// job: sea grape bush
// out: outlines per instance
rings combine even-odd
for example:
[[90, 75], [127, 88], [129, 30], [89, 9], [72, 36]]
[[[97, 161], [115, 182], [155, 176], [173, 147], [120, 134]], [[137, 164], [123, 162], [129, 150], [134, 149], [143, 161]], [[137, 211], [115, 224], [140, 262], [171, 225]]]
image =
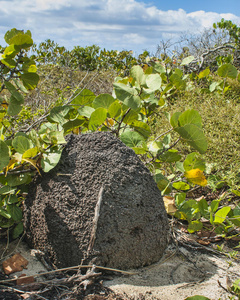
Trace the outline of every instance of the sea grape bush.
[[[146, 60], [148, 53], [144, 53], [138, 62], [125, 61], [126, 65], [133, 64], [128, 73], [127, 68], [123, 68], [126, 76], [117, 77], [113, 85], [114, 89], [113, 94], [101, 94], [97, 96], [91, 91], [87, 89], [75, 89], [71, 97], [60, 105], [55, 105], [48, 113], [31, 124], [27, 124], [19, 130], [16, 120], [24, 104], [24, 98], [28, 91], [35, 88], [39, 80], [35, 59], [41, 64], [40, 57], [46, 62], [55, 63], [61, 58], [66, 49], [60, 49], [55, 54], [56, 45], [48, 42], [42, 46], [40, 56], [34, 57], [28, 58], [27, 53], [33, 45], [31, 33], [13, 29], [5, 34], [5, 40], [9, 46], [4, 49], [0, 59], [1, 96], [0, 101], [1, 108], [0, 115], [1, 121], [0, 134], [0, 226], [12, 229], [13, 237], [17, 237], [23, 230], [21, 204], [26, 187], [35, 173], [48, 172], [56, 166], [59, 161], [65, 141], [64, 136], [72, 132], [83, 133], [97, 131], [110, 131], [136, 152], [151, 171], [162, 194], [167, 195], [174, 191], [178, 191], [175, 201], [177, 208], [176, 217], [189, 220], [189, 231], [193, 232], [200, 229], [201, 217], [209, 218], [211, 224], [225, 224], [231, 219], [237, 220], [230, 225], [239, 227], [240, 217], [239, 209], [233, 210], [229, 207], [222, 209], [217, 205], [209, 204], [203, 201], [199, 204], [194, 200], [186, 200], [185, 192], [196, 184], [205, 186], [207, 181], [203, 173], [205, 169], [205, 164], [200, 155], [207, 151], [207, 141], [203, 131], [201, 117], [196, 110], [190, 109], [182, 112], [166, 113], [166, 120], [169, 124], [169, 130], [158, 136], [154, 135], [153, 125], [155, 117], [163, 108], [172, 96], [194, 88], [195, 81], [206, 77], [209, 82], [209, 92], [215, 92], [223, 87], [217, 81], [215, 89], [211, 88], [212, 80], [207, 78], [211, 74], [206, 70], [194, 77], [190, 74], [185, 74], [181, 68], [169, 68], [161, 62], [156, 60], [150, 60], [142, 65], [142, 60]], [[219, 68], [218, 73], [226, 87], [228, 78], [237, 78], [237, 72], [231, 64], [224, 64]], [[190, 148], [196, 151], [184, 157], [174, 148], [180, 141], [188, 144]], [[95, 59], [91, 60], [98, 52], [99, 48], [89, 49], [84, 53], [89, 55], [85, 61], [86, 66], [97, 63]], [[84, 55], [78, 56], [82, 49], [77, 48], [72, 60], [85, 59]], [[185, 58], [181, 64], [182, 68], [189, 63], [194, 59], [190, 56]], [[54, 57], [44, 55], [50, 51], [45, 51], [46, 47], [50, 47]], [[168, 164], [171, 174], [164, 172], [162, 167]], [[123, 57], [121, 57], [119, 68], [122, 68]], [[113, 51], [109, 56], [116, 55]], [[122, 56], [128, 57], [128, 52]]]

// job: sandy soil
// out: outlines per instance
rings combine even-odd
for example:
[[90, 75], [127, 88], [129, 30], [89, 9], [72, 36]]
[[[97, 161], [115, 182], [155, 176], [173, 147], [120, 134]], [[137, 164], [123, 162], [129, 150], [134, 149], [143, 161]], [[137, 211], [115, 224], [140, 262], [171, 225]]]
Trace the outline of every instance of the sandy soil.
[[[207, 251], [193, 245], [177, 246], [173, 244], [168, 247], [163, 258], [157, 263], [153, 265], [132, 271], [135, 275], [111, 275], [108, 279], [103, 282], [104, 286], [111, 288], [116, 293], [125, 295], [125, 299], [140, 300], [146, 299], [181, 300], [194, 295], [202, 295], [214, 300], [221, 299], [221, 300], [230, 299], [231, 294], [223, 287], [227, 288], [226, 282], [227, 276], [233, 281], [240, 277], [240, 264], [231, 260], [224, 256]], [[14, 274], [13, 276], [18, 276], [23, 273], [30, 276], [47, 270], [31, 253], [31, 251], [26, 244], [22, 242], [17, 245], [17, 240], [9, 245], [8, 251], [2, 256], [11, 255], [18, 252], [29, 261], [28, 267], [22, 271]], [[6, 244], [2, 243], [0, 246], [0, 250], [2, 254]]]

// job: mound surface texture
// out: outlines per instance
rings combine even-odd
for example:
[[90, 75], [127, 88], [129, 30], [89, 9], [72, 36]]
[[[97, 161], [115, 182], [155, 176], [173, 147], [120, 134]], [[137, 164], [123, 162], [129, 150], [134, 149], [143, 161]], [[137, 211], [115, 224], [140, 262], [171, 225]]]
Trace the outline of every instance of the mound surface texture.
[[67, 267], [87, 263], [94, 263], [99, 265], [123, 269], [129, 269], [149, 265], [159, 260], [167, 246], [169, 230], [167, 216], [160, 192], [148, 169], [141, 162], [132, 149], [128, 148], [118, 139], [110, 133], [97, 132], [83, 135], [69, 135], [67, 139], [68, 143], [63, 151], [61, 160], [55, 169], [36, 178], [29, 186], [29, 193], [25, 202], [25, 224], [27, 241], [32, 248], [42, 250], [57, 267]]

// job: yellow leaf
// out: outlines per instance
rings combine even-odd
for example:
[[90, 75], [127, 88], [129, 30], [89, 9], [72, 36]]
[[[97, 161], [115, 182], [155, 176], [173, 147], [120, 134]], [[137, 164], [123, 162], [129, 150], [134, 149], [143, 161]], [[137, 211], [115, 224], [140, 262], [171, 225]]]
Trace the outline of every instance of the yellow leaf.
[[107, 118], [105, 122], [104, 123], [105, 125], [109, 127], [114, 125], [115, 122], [114, 121], [112, 118]]
[[25, 161], [29, 163], [36, 168], [39, 174], [41, 175], [41, 174], [36, 164], [38, 162], [33, 160], [34, 159], [24, 158], [23, 158], [22, 161]]
[[202, 186], [206, 186], [207, 185], [207, 181], [202, 171], [201, 170], [197, 168], [198, 169], [193, 169], [189, 171], [188, 170], [185, 174], [185, 176], [189, 182]]
[[173, 197], [169, 196], [164, 196], [163, 199], [165, 208], [168, 214], [170, 214], [170, 215], [175, 213], [177, 210], [175, 203], [175, 201]]
[[10, 170], [14, 168], [15, 164], [19, 161], [17, 159], [13, 158], [9, 161], [9, 163], [6, 168], [6, 173]]

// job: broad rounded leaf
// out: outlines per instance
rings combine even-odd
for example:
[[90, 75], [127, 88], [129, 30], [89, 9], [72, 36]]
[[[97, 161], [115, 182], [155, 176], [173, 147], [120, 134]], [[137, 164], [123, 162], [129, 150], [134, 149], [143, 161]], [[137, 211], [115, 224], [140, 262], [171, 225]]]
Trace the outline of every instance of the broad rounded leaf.
[[120, 105], [119, 101], [117, 101], [113, 102], [109, 107], [108, 110], [108, 114], [109, 114], [111, 118], [118, 118], [121, 114], [121, 103]]
[[10, 99], [7, 111], [7, 114], [10, 116], [14, 116], [18, 114], [22, 110], [22, 106], [20, 102], [18, 101], [17, 100], [15, 97], [11, 96]]
[[163, 154], [159, 156], [159, 158], [161, 161], [170, 163], [178, 161], [181, 159], [181, 155], [179, 155], [177, 150], [169, 150], [163, 153]]
[[50, 148], [49, 151], [43, 154], [43, 157], [41, 161], [41, 165], [44, 172], [48, 172], [55, 167], [58, 163], [61, 157], [62, 150], [56, 147], [52, 147], [54, 148]]
[[224, 207], [217, 211], [215, 215], [214, 222], [215, 223], [223, 223], [226, 219], [227, 216], [231, 209], [229, 206], [225, 206], [227, 207]]
[[218, 71], [218, 75], [222, 77], [226, 78], [226, 77], [234, 79], [237, 77], [238, 71], [236, 67], [229, 63], [225, 64], [220, 67], [219, 67]]
[[185, 172], [185, 176], [188, 180], [190, 182], [194, 184], [200, 185], [201, 186], [205, 186], [207, 185], [207, 181], [202, 171], [201, 170], [197, 168], [198, 169], [193, 169], [189, 171]]
[[194, 56], [189, 56], [185, 58], [182, 60], [181, 66], [182, 66], [186, 65], [190, 63], [194, 60]]
[[183, 126], [187, 124], [194, 124], [200, 128], [202, 128], [202, 119], [200, 115], [197, 110], [192, 109], [191, 110], [187, 110], [182, 113], [179, 117], [178, 119], [179, 127]]
[[10, 92], [13, 97], [17, 99], [16, 100], [20, 103], [18, 104], [22, 104], [24, 103], [24, 99], [22, 95], [18, 92], [14, 85], [7, 81], [5, 81], [4, 84]]
[[39, 75], [34, 72], [30, 72], [22, 74], [21, 73], [20, 77], [23, 82], [24, 87], [30, 90], [35, 89], [39, 81]]
[[11, 216], [13, 220], [17, 222], [22, 220], [22, 211], [18, 206], [14, 204], [11, 204], [7, 206], [7, 211]]
[[31, 141], [27, 138], [23, 136], [18, 136], [13, 139], [12, 144], [16, 151], [20, 153], [21, 154], [22, 154], [26, 151], [31, 148]]
[[14, 228], [12, 232], [12, 238], [15, 239], [17, 238], [22, 234], [24, 230], [23, 223], [21, 222], [17, 224]]
[[81, 106], [78, 110], [79, 115], [82, 116], [89, 118], [90, 118], [91, 114], [93, 113], [95, 109], [93, 107], [87, 106]]
[[206, 152], [207, 148], [207, 141], [202, 129], [201, 129], [197, 126], [194, 124], [186, 124], [185, 126], [177, 128], [175, 128], [175, 132], [176, 130], [185, 142], [186, 140], [186, 142], [200, 153], [202, 154]]
[[147, 139], [151, 133], [151, 130], [148, 124], [147, 123], [136, 120], [130, 125], [134, 128], [135, 132], [136, 131], [142, 135], [143, 137]]
[[84, 105], [91, 105], [91, 104], [95, 98], [96, 97], [94, 93], [91, 91], [87, 89], [83, 89], [85, 90], [78, 90], [75, 94], [73, 100], [72, 99], [71, 104], [74, 105], [74, 104], [78, 107]]
[[9, 149], [7, 145], [4, 141], [0, 140], [0, 154], [1, 152], [0, 159], [0, 170], [1, 170], [8, 165], [10, 159], [9, 154]]
[[127, 106], [133, 109], [133, 110], [137, 110], [139, 107], [141, 103], [141, 100], [136, 89], [126, 85], [122, 83], [114, 83], [115, 93], [118, 99], [122, 102]]
[[108, 109], [113, 102], [115, 102], [115, 99], [109, 94], [101, 94], [95, 98], [93, 102], [93, 104], [92, 104], [95, 109], [101, 107]]
[[54, 122], [58, 123], [62, 125], [68, 121], [65, 117], [72, 108], [73, 107], [69, 106], [65, 105], [66, 106], [61, 106], [53, 107], [50, 112], [49, 116], [48, 120]]
[[176, 182], [172, 184], [173, 188], [175, 188], [177, 190], [184, 190], [182, 191], [189, 190], [190, 188], [190, 187], [187, 183], [180, 181], [181, 182]]
[[140, 86], [145, 84], [146, 79], [146, 75], [144, 73], [142, 68], [138, 65], [134, 66], [133, 66], [130, 71], [130, 75]]
[[88, 127], [90, 130], [95, 131], [97, 128], [103, 124], [107, 117], [107, 110], [104, 108], [100, 108], [102, 107], [98, 108], [91, 114]]
[[208, 76], [210, 74], [210, 70], [211, 69], [207, 68], [206, 69], [200, 72], [198, 76], [199, 78], [200, 79], [201, 79]]
[[189, 171], [193, 169], [201, 169], [199, 170], [204, 171], [206, 167], [205, 162], [204, 160], [198, 157], [200, 155], [196, 152], [191, 152], [193, 153], [188, 154], [186, 158], [183, 163], [183, 166], [185, 171]]
[[158, 75], [160, 74], [151, 74], [147, 76], [146, 83], [150, 90], [151, 89], [153, 91], [159, 90], [161, 86], [162, 80], [162, 78]]
[[141, 146], [142, 142], [143, 144], [144, 138], [140, 134], [134, 131], [125, 131], [125, 132], [121, 134], [120, 138], [122, 142], [126, 145], [131, 148]]
[[194, 221], [189, 222], [188, 228], [187, 229], [189, 233], [193, 233], [202, 229], [203, 225], [203, 223], [202, 222], [198, 220], [194, 220]]

